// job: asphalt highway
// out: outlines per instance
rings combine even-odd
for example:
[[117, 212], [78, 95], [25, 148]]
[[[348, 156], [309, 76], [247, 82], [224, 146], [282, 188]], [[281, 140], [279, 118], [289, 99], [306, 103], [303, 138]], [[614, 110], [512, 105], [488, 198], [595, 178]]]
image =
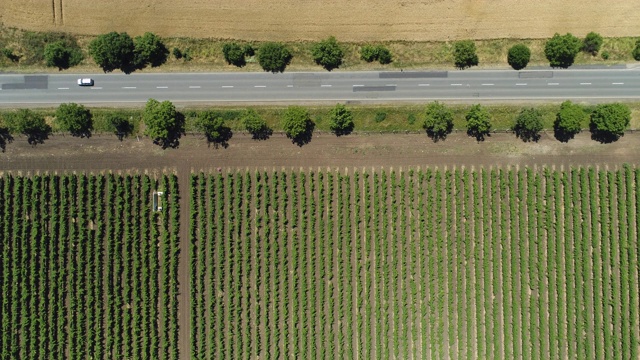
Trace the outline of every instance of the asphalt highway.
[[[618, 69], [560, 70], [529, 70], [525, 71], [503, 70], [352, 72], [266, 73], [172, 73], [88, 74], [0, 74], [0, 107], [50, 106], [68, 102], [102, 106], [141, 105], [149, 99], [168, 100], [178, 104], [264, 103], [373, 102], [420, 102], [436, 100], [456, 100], [474, 102], [522, 100], [562, 100], [567, 99], [587, 101], [640, 100], [640, 68], [624, 68]], [[77, 86], [77, 79], [81, 77], [93, 78], [96, 84], [91, 87]]]

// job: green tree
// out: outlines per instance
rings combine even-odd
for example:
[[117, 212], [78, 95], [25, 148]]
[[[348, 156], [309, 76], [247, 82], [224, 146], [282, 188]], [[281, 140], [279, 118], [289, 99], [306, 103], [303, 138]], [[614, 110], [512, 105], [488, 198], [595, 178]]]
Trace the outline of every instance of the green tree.
[[135, 46], [131, 37], [126, 33], [109, 32], [110, 33], [97, 36], [89, 45], [89, 53], [97, 64], [102, 68], [104, 72], [111, 72], [114, 70], [119, 69], [126, 73], [130, 73], [135, 70]]
[[269, 138], [272, 134], [272, 130], [267, 124], [265, 120], [253, 109], [248, 109], [242, 116], [242, 121], [247, 131], [253, 135], [253, 139], [261, 140], [265, 140]]
[[106, 115], [106, 122], [108, 125], [118, 138], [118, 139], [122, 141], [124, 137], [128, 136], [133, 130], [133, 126], [125, 114], [118, 112], [111, 112]]
[[179, 138], [184, 132], [184, 119], [182, 115], [176, 111], [175, 106], [169, 101], [158, 102], [156, 99], [149, 99], [145, 107], [143, 114], [143, 120], [146, 127], [143, 133], [153, 139], [154, 144], [160, 145], [164, 150], [168, 147], [177, 147], [179, 144]]
[[4, 118], [4, 123], [10, 133], [14, 133], [22, 134], [27, 136], [28, 143], [35, 146], [35, 145], [43, 143], [51, 133], [52, 129], [46, 122], [43, 116], [28, 109], [20, 109], [18, 111], [6, 114]]
[[311, 140], [312, 135], [315, 125], [311, 118], [307, 109], [300, 106], [289, 106], [283, 115], [281, 125], [288, 138], [290, 138], [293, 142], [299, 146], [301, 146], [307, 143]]
[[628, 106], [620, 103], [614, 103], [612, 104], [602, 104], [597, 106], [591, 115], [590, 128], [592, 134], [592, 138], [601, 142], [612, 142], [617, 140], [624, 135], [624, 132], [629, 125], [631, 116], [631, 112]]
[[91, 135], [91, 131], [93, 127], [93, 120], [91, 112], [82, 105], [79, 105], [75, 103], [70, 103], [66, 104], [62, 104], [56, 109], [54, 122], [59, 129], [63, 131], [69, 131], [74, 136], [85, 137], [89, 138]]
[[222, 50], [225, 60], [228, 64], [233, 65], [238, 67], [242, 67], [246, 65], [245, 54], [245, 50], [241, 46], [234, 42], [229, 43], [224, 43]]
[[423, 127], [431, 138], [435, 141], [444, 140], [448, 134], [453, 130], [453, 113], [443, 104], [436, 101], [428, 105], [427, 106], [424, 113], [424, 118]]
[[555, 137], [560, 141], [566, 142], [580, 132], [584, 123], [586, 123], [588, 115], [587, 114], [580, 105], [572, 103], [571, 101], [566, 101], [561, 104], [560, 109], [556, 116], [556, 119], [554, 123], [554, 129]]
[[228, 142], [232, 136], [232, 132], [230, 128], [226, 126], [223, 119], [215, 114], [213, 111], [205, 111], [200, 113], [199, 113], [194, 125], [197, 130], [204, 133], [209, 143], [213, 143], [216, 147], [220, 145], [224, 147], [228, 147]]
[[582, 47], [583, 51], [587, 52], [594, 56], [599, 52], [601, 47], [603, 43], [603, 39], [600, 34], [593, 32], [588, 33], [583, 41], [583, 45]]
[[271, 73], [283, 72], [289, 64], [292, 58], [292, 55], [285, 45], [279, 43], [269, 42], [264, 44], [259, 48], [258, 55], [258, 61], [263, 70]]
[[341, 47], [336, 41], [335, 37], [332, 36], [327, 39], [321, 41], [313, 45], [311, 52], [314, 60], [316, 64], [321, 66], [329, 71], [339, 67], [342, 63], [344, 53]]
[[640, 61], [640, 39], [638, 39], [635, 44], [635, 48], [633, 49], [632, 54], [633, 58], [637, 61]]
[[389, 49], [382, 45], [372, 46], [374, 45], [364, 45], [361, 49], [361, 59], [367, 62], [379, 61], [379, 63], [384, 64], [388, 64], [392, 62], [392, 55]]
[[477, 141], [484, 141], [485, 136], [489, 135], [491, 128], [491, 118], [487, 110], [480, 105], [478, 103], [477, 105], [473, 105], [469, 111], [466, 115], [467, 125], [467, 135], [476, 137]]
[[477, 66], [479, 62], [478, 57], [476, 53], [476, 47], [474, 42], [470, 40], [463, 41], [457, 41], [454, 45], [454, 51], [453, 53], [455, 66], [460, 69], [464, 69], [473, 66]]
[[525, 142], [532, 141], [537, 141], [540, 139], [540, 132], [543, 128], [542, 115], [539, 110], [532, 108], [525, 108], [516, 117], [513, 127], [513, 131], [517, 134], [515, 135]]
[[149, 65], [152, 67], [156, 67], [165, 63], [169, 55], [169, 51], [160, 37], [150, 32], [146, 32], [143, 36], [137, 36], [134, 40], [134, 50], [135, 64], [137, 68], [141, 69]]
[[57, 42], [50, 43], [45, 46], [44, 52], [44, 56], [47, 66], [52, 67], [56, 67], [60, 70], [66, 69], [78, 65], [83, 59], [83, 55], [79, 48], [69, 46], [63, 41], [55, 41]]
[[550, 66], [555, 67], [568, 68], [573, 64], [577, 55], [582, 47], [582, 42], [576, 37], [569, 33], [562, 35], [556, 33], [551, 39], [546, 42], [545, 47], [545, 57], [550, 61]]
[[338, 136], [347, 135], [353, 131], [354, 127], [353, 116], [352, 112], [348, 109], [342, 104], [338, 104], [329, 112], [330, 120], [330, 130]]
[[516, 44], [509, 49], [508, 54], [508, 64], [515, 70], [520, 70], [526, 67], [530, 59], [531, 54], [530, 50], [526, 45], [522, 44]]

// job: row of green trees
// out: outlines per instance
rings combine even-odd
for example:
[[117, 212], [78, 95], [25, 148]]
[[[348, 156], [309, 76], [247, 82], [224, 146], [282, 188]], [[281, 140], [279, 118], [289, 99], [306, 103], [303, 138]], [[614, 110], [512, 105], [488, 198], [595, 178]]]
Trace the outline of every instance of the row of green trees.
[[[622, 137], [630, 122], [631, 112], [628, 106], [620, 103], [598, 105], [590, 114], [580, 105], [565, 100], [557, 113], [554, 125], [554, 136], [562, 142], [570, 141], [588, 123], [593, 139], [602, 142], [612, 142]], [[169, 101], [160, 102], [149, 98], [142, 115], [145, 135], [162, 148], [177, 147], [181, 136], [185, 133], [185, 116]], [[45, 141], [53, 130], [42, 115], [31, 110], [22, 109], [5, 115], [3, 125], [7, 127], [0, 130], [0, 137], [12, 141], [11, 133], [26, 135], [29, 143], [35, 145]], [[91, 111], [82, 105], [70, 103], [60, 105], [56, 110], [53, 124], [57, 130], [67, 132], [79, 137], [90, 137], [93, 129], [93, 117]], [[300, 146], [310, 142], [316, 125], [308, 109], [301, 106], [289, 106], [282, 116], [280, 125], [287, 137]], [[444, 140], [453, 130], [453, 112], [444, 103], [434, 102], [426, 106], [421, 115], [423, 128], [434, 141]], [[198, 113], [193, 124], [194, 129], [204, 134], [208, 142], [216, 146], [227, 147], [233, 133], [222, 117], [211, 110]], [[514, 119], [512, 130], [524, 141], [538, 141], [543, 128], [542, 113], [534, 108], [524, 108]], [[492, 131], [491, 115], [485, 107], [478, 104], [472, 106], [466, 115], [468, 135], [482, 142]], [[353, 112], [343, 104], [338, 104], [329, 111], [329, 128], [337, 136], [349, 135], [355, 128]], [[267, 140], [273, 132], [264, 119], [254, 109], [247, 109], [240, 118], [245, 130], [257, 140]], [[107, 123], [121, 140], [132, 131], [133, 125], [123, 114], [116, 112], [107, 115]]]
[[[155, 67], [162, 65], [168, 59], [169, 51], [160, 37], [147, 31], [144, 35], [132, 38], [126, 33], [111, 32], [96, 37], [89, 45], [89, 54], [106, 73], [118, 69], [128, 73], [150, 66]], [[290, 63], [293, 57], [291, 50], [285, 44], [274, 42], [263, 43], [257, 50], [250, 44], [241, 45], [235, 42], [230, 42], [223, 45], [222, 52], [225, 60], [228, 64], [240, 67], [246, 66], [246, 58], [255, 56], [262, 69], [269, 72], [283, 72]], [[576, 57], [581, 50], [596, 57], [602, 47], [603, 38], [599, 33], [590, 32], [583, 40], [569, 33], [562, 35], [557, 33], [545, 43], [544, 53], [552, 67], [569, 68], [574, 62]], [[85, 58], [78, 46], [66, 41], [60, 40], [45, 45], [44, 55], [47, 66], [57, 67], [61, 70], [77, 65]], [[311, 52], [314, 62], [329, 71], [339, 68], [343, 63], [346, 50], [332, 36], [313, 44]], [[475, 42], [469, 40], [454, 42], [453, 49], [454, 64], [459, 70], [479, 65]], [[378, 61], [382, 64], [390, 64], [394, 59], [389, 49], [383, 45], [363, 45], [360, 50], [361, 59], [368, 62]], [[524, 44], [517, 44], [509, 49], [507, 59], [510, 66], [516, 70], [524, 69], [529, 63], [531, 56], [531, 50]], [[638, 40], [632, 54], [635, 60], [640, 61], [640, 40]], [[175, 48], [172, 52], [177, 59], [189, 54]], [[608, 51], [601, 54], [605, 60], [609, 57]]]
[[[589, 115], [581, 105], [566, 101], [561, 104], [554, 123], [554, 135], [559, 140], [565, 142], [571, 139], [582, 130], [584, 124], [589, 120], [589, 126], [593, 139], [602, 142], [612, 142], [618, 140], [630, 124], [631, 112], [627, 105], [618, 103], [598, 105]], [[428, 105], [425, 110], [423, 126], [429, 136], [436, 141], [444, 139], [453, 130], [453, 113], [443, 103], [435, 102]], [[525, 108], [515, 117], [512, 129], [519, 138], [526, 142], [540, 140], [540, 133], [544, 128], [541, 112], [534, 108]], [[466, 115], [468, 135], [474, 137], [479, 141], [483, 141], [486, 136], [490, 135], [492, 126], [490, 113], [479, 104], [473, 106]]]

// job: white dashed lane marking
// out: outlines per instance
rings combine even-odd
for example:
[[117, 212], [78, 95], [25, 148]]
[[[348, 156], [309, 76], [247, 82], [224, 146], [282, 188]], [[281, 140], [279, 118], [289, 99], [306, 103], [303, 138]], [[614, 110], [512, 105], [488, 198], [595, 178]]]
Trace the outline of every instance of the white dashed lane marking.
[[292, 85], [287, 85], [288, 88], [292, 88], [294, 86]]
[[57, 88], [60, 90], [69, 90], [69, 88]]
[[200, 86], [189, 86], [190, 89], [199, 89], [202, 87]]
[[169, 87], [167, 86], [158, 86], [155, 88], [162, 89], [166, 89]]
[[353, 85], [353, 87], [364, 87], [364, 85]]
[[492, 83], [484, 83], [486, 84], [482, 84], [482, 86], [494, 86], [494, 84]]
[[458, 83], [454, 84], [451, 84], [451, 86], [462, 86], [462, 84]]
[[517, 83], [514, 85], [519, 86], [525, 86], [528, 84], [526, 83]]
[[591, 85], [591, 83], [580, 83], [580, 85]]
[[430, 86], [430, 84], [418, 84], [418, 86]]
[[221, 88], [233, 88], [234, 86], [227, 85], [225, 86], [221, 86]]
[[612, 83], [612, 85], [624, 85], [624, 83], [620, 82], [616, 82]]
[[548, 83], [549, 86], [555, 86], [559, 85], [559, 83]]
[[266, 86], [262, 85], [257, 85], [253, 87], [257, 88], [266, 88]]
[[136, 89], [136, 87], [123, 87], [123, 89]]
[[325, 84], [321, 85], [321, 87], [331, 87], [333, 86], [328, 84]]

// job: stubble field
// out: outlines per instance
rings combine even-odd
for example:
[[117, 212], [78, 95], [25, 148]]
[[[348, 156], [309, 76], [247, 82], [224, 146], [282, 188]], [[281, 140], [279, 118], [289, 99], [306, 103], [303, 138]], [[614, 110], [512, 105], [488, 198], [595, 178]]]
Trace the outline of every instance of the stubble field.
[[99, 1], [67, 0], [7, 0], [0, 3], [0, 21], [7, 26], [34, 30], [59, 31], [91, 35], [112, 31], [126, 31], [135, 36], [149, 30], [162, 36], [179, 37], [288, 41], [314, 40], [331, 35], [337, 36], [339, 40], [352, 42], [400, 40], [411, 41], [437, 41], [463, 39], [530, 38], [546, 38], [557, 32], [571, 32], [582, 37], [591, 30], [608, 37], [636, 36], [640, 16], [640, 9], [634, 1], [622, 0], [605, 1], [593, 0], [553, 0], [531, 1], [505, 0], [482, 1], [474, 0], [352, 0], [306, 1], [289, 0], [273, 1], [247, 0], [145, 0], [137, 1], [121, 0]]

